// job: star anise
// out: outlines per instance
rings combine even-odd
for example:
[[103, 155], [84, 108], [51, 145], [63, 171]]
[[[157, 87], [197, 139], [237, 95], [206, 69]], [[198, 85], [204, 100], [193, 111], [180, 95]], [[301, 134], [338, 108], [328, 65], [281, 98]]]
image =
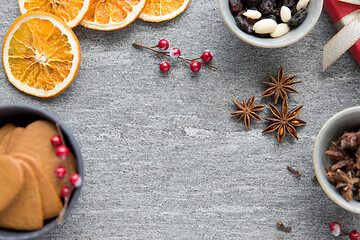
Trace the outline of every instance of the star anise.
[[336, 175], [339, 180], [339, 181], [336, 186], [336, 188], [341, 188], [341, 193], [345, 200], [349, 202], [352, 200], [353, 193], [354, 187], [355, 189], [355, 184], [360, 182], [360, 178], [353, 178], [350, 170], [346, 175], [343, 171], [339, 169], [336, 171]]
[[267, 81], [262, 82], [267, 86], [270, 87], [262, 93], [262, 97], [266, 97], [269, 96], [274, 95], [275, 104], [277, 104], [279, 97], [284, 100], [284, 99], [288, 99], [287, 93], [298, 93], [298, 91], [294, 89], [291, 85], [299, 83], [302, 83], [302, 81], [298, 81], [294, 82], [295, 78], [296, 79], [297, 75], [291, 76], [284, 78], [284, 70], [283, 66], [281, 66], [278, 71], [277, 76], [276, 78], [271, 75], [268, 73], [267, 75], [271, 82], [265, 82]]
[[262, 120], [255, 112], [256, 112], [263, 109], [266, 106], [258, 105], [254, 106], [255, 100], [255, 95], [254, 95], [246, 102], [245, 98], [244, 100], [243, 98], [243, 103], [238, 102], [238, 101], [233, 99], [233, 101], [238, 110], [234, 111], [231, 115], [240, 116], [239, 120], [242, 120], [240, 119], [244, 118], [245, 125], [248, 131], [250, 127], [250, 117], [259, 121], [263, 121]]
[[332, 141], [331, 144], [331, 150], [327, 150], [325, 153], [329, 158], [334, 165], [331, 166], [331, 169], [334, 171], [338, 169], [342, 168], [346, 166], [346, 170], [348, 170], [348, 171], [352, 169], [353, 161], [353, 159], [349, 157], [347, 153], [341, 148], [337, 145], [337, 143]]
[[278, 129], [278, 135], [277, 133], [278, 142], [281, 143], [281, 142], [285, 136], [287, 130], [289, 132], [291, 136], [298, 140], [297, 133], [294, 127], [295, 126], [301, 126], [306, 124], [306, 122], [300, 119], [295, 118], [300, 112], [303, 106], [300, 106], [288, 111], [288, 104], [286, 99], [284, 99], [281, 112], [273, 105], [269, 102], [268, 104], [272, 113], [274, 114], [276, 118], [264, 118], [267, 120], [274, 122], [266, 128], [263, 132], [264, 133], [272, 132]]

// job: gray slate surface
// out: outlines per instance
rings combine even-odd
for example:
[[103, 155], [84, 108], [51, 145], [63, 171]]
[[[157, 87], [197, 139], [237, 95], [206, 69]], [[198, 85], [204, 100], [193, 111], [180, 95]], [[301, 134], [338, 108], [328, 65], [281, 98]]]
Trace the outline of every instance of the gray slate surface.
[[[320, 187], [309, 180], [314, 174], [312, 162], [312, 149], [317, 133], [326, 120], [336, 112], [359, 104], [359, 82], [360, 68], [348, 52], [324, 73], [321, 69], [322, 46], [335, 34], [330, 20], [324, 11], [314, 30], [305, 38], [296, 44], [282, 49], [260, 49], [246, 44], [233, 35], [223, 22], [215, 0], [193, 0], [185, 13], [171, 21], [158, 24], [148, 23], [138, 20], [125, 29], [113, 32], [100, 32], [78, 27], [74, 30], [81, 43], [82, 62], [78, 76], [70, 88], [58, 97], [46, 100], [35, 98], [20, 92], [8, 82], [3, 71], [0, 72], [0, 102], [27, 104], [45, 109], [57, 115], [72, 130], [82, 149], [86, 167], [86, 177], [82, 195], [75, 209], [65, 223], [41, 239], [271, 239], [329, 239], [328, 223], [339, 220], [348, 231], [359, 227], [360, 216], [341, 209], [326, 196]], [[300, 116], [309, 123], [299, 130], [299, 142], [287, 137], [281, 145], [277, 143], [275, 134], [262, 135], [261, 131], [267, 126], [267, 122], [253, 123], [250, 132], [230, 114], [234, 109], [231, 99], [249, 98], [252, 94], [256, 94], [258, 103], [266, 104], [269, 99], [259, 99], [264, 87], [262, 83], [267, 72], [275, 74], [282, 63], [287, 74], [297, 74], [304, 83], [296, 86], [301, 93], [290, 97], [291, 107], [303, 104], [304, 108]], [[200, 55], [204, 49], [210, 49], [216, 55], [213, 64], [221, 68], [217, 71], [205, 68], [194, 76], [183, 62], [172, 62], [172, 71], [164, 76], [157, 71], [159, 61], [155, 55], [147, 51], [133, 48], [130, 43], [135, 40], [148, 44], [155, 44], [161, 38], [169, 39], [171, 45], [180, 47], [184, 55], [191, 57]], [[0, 13], [0, 39], [3, 39], [12, 22], [19, 16], [17, 1], [1, 0], [2, 6]], [[276, 231], [275, 224], [279, 220], [294, 227], [293, 232], [289, 234]], [[298, 180], [285, 169], [288, 164], [303, 172], [304, 177]], [[268, 108], [259, 115], [263, 117], [270, 115]]]

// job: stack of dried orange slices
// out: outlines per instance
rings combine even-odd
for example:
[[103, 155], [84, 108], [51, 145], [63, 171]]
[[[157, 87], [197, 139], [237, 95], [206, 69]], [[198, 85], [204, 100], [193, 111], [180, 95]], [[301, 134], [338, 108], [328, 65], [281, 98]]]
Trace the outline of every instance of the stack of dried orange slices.
[[64, 0], [18, 0], [20, 12], [24, 14], [13, 23], [5, 37], [2, 53], [3, 66], [8, 79], [15, 87], [24, 92], [38, 97], [47, 98], [53, 97], [61, 93], [72, 83], [76, 76], [81, 62], [81, 57], [79, 41], [71, 29], [80, 24], [91, 29], [106, 31], [114, 30], [126, 27], [139, 17], [145, 21], [158, 22], [172, 19], [184, 11], [191, 0]]

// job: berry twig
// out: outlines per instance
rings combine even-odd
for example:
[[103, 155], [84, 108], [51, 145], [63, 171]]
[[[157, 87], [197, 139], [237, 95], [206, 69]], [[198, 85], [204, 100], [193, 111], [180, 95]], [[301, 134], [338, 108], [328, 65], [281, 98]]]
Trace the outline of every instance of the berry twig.
[[[159, 58], [161, 59], [160, 70], [163, 72], [168, 72], [170, 69], [170, 64], [164, 61], [161, 57], [161, 55], [169, 56], [170, 57], [174, 58], [178, 58], [182, 60], [190, 65], [190, 69], [194, 72], [198, 72], [201, 68], [201, 65], [205, 65], [209, 67], [214, 69], [218, 69], [218, 68], [209, 64], [209, 63], [212, 59], [212, 55], [210, 51], [205, 51], [202, 56], [197, 58], [191, 59], [183, 57], [180, 56], [181, 52], [179, 48], [174, 48], [170, 51], [164, 51], [168, 49], [169, 45], [168, 41], [164, 39], [161, 39], [157, 45], [150, 47], [135, 41], [132, 46], [144, 48], [152, 51], [158, 54]], [[203, 62], [198, 62], [199, 58], [203, 60]], [[160, 49], [160, 50], [155, 49], [156, 47]]]
[[348, 236], [350, 240], [359, 240], [360, 238], [360, 233], [356, 230], [350, 231], [352, 232], [347, 232], [343, 230], [341, 224], [337, 222], [332, 222], [329, 226], [329, 227], [331, 234], [335, 237], [331, 237], [330, 240], [334, 240], [338, 237], [343, 237]]
[[70, 199], [72, 195], [75, 188], [80, 186], [82, 181], [80, 175], [76, 173], [72, 173], [72, 169], [70, 161], [68, 157], [70, 153], [70, 151], [66, 145], [66, 144], [60, 125], [56, 122], [56, 127], [59, 135], [53, 136], [51, 142], [56, 148], [55, 152], [58, 157], [66, 161], [67, 167], [59, 166], [55, 169], [55, 174], [59, 179], [67, 185], [61, 189], [61, 195], [64, 199], [64, 205], [58, 216], [57, 221], [58, 225], [62, 223], [65, 216], [66, 211], [68, 207]]
[[[66, 183], [67, 187], [67, 193], [64, 199], [65, 200], [63, 208], [60, 213], [57, 219], [57, 223], [60, 224], [62, 223], [68, 206], [70, 198], [74, 189], [68, 182], [66, 177], [69, 173], [64, 172], [66, 173], [65, 174], [64, 178], [62, 178], [65, 183]], [[57, 130], [61, 140], [62, 145], [66, 147], [66, 145], [62, 131], [60, 126], [57, 122], [56, 124]], [[71, 174], [69, 175], [73, 174], [71, 172], [72, 170], [70, 164], [70, 160], [69, 162], [66, 158], [67, 168]], [[63, 193], [63, 190], [62, 191]]]

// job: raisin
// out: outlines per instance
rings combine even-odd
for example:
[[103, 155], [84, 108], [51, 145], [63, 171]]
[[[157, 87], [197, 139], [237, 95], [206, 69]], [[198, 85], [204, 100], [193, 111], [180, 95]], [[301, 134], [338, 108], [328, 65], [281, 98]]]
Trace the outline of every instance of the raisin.
[[301, 8], [303, 9], [301, 9], [293, 15], [289, 21], [288, 22], [288, 26], [292, 27], [290, 28], [295, 28], [299, 26], [305, 19], [307, 15], [307, 9]]
[[230, 9], [233, 14], [236, 15], [242, 10], [243, 5], [241, 1], [242, 0], [229, 0]]
[[291, 11], [292, 15], [296, 13], [297, 11], [296, 7], [298, 0], [283, 0], [283, 6], [284, 6], [288, 7]]
[[255, 7], [262, 1], [260, 0], [244, 0], [244, 1], [248, 7], [253, 8], [251, 7]]
[[261, 20], [266, 19], [271, 19], [277, 22], [277, 18], [274, 14], [270, 14], [270, 15], [263, 16], [261, 19]]
[[264, 15], [268, 15], [274, 13], [274, 12], [276, 5], [276, 1], [274, 0], [262, 0], [261, 4], [260, 4], [258, 9], [259, 9], [260, 12]]
[[235, 19], [238, 27], [243, 31], [249, 34], [252, 34], [253, 32], [253, 24], [252, 24], [248, 21], [247, 20], [244, 16], [240, 15], [235, 18]]
[[261, 38], [270, 38], [270, 34], [257, 34], [255, 35]]

